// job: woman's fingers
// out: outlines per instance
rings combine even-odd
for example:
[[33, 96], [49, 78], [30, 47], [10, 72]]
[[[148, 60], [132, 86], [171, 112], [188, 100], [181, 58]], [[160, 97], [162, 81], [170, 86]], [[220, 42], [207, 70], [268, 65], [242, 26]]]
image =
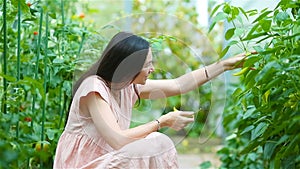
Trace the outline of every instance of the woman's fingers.
[[170, 112], [172, 116], [171, 116], [173, 120], [171, 121], [173, 121], [170, 127], [177, 131], [180, 130], [189, 124], [189, 123], [194, 122], [194, 112], [190, 111], [181, 111], [177, 110], [173, 112]]
[[181, 120], [177, 121], [184, 124], [184, 128], [188, 123], [194, 122], [194, 112], [190, 111], [180, 111], [179, 114], [180, 115], [180, 119]]
[[175, 108], [177, 107], [173, 107], [173, 111], [178, 113], [179, 111], [179, 115], [191, 118], [194, 118], [194, 112], [190, 111], [180, 111]]
[[177, 110], [172, 113], [178, 113], [179, 116], [184, 117], [190, 119], [187, 121], [190, 121], [194, 119], [194, 114], [196, 114], [192, 111], [181, 111]]
[[182, 116], [189, 117], [193, 117], [194, 116], [194, 112], [190, 111], [180, 111], [179, 115], [180, 114]]
[[238, 58], [236, 63], [235, 64], [233, 68], [239, 68], [243, 67], [244, 62], [247, 58], [247, 56], [249, 56], [253, 54], [257, 54], [259, 52], [255, 51], [251, 51], [246, 53], [241, 53], [237, 55], [236, 54], [236, 58]]

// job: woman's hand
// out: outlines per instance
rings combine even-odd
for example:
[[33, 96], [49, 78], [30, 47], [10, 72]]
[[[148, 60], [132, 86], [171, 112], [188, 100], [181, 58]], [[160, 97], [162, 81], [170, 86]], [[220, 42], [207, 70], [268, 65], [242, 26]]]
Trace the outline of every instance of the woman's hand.
[[255, 51], [253, 51], [248, 54], [244, 53], [242, 53], [229, 58], [222, 61], [223, 66], [225, 70], [231, 70], [237, 68], [241, 68], [243, 65], [244, 61], [246, 58], [248, 56], [252, 54], [257, 54], [257, 52]]
[[169, 112], [169, 113], [162, 116], [158, 119], [161, 123], [161, 127], [169, 127], [177, 131], [181, 130], [182, 129], [187, 125], [192, 122], [194, 122], [194, 112], [190, 111], [171, 111], [173, 112]]

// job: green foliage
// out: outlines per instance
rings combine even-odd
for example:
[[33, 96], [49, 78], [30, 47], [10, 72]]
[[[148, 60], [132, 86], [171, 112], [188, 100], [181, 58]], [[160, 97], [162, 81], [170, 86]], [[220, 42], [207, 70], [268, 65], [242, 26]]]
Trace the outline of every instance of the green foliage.
[[[218, 5], [214, 11], [215, 18], [211, 28], [212, 29], [215, 23], [221, 20], [225, 20], [233, 25], [225, 34], [225, 38], [230, 41], [228, 46], [223, 50], [225, 54], [229, 48], [236, 45], [246, 52], [252, 47], [258, 52], [258, 54], [249, 56], [244, 64], [244, 69], [239, 73], [241, 84], [235, 86], [232, 96], [228, 104], [223, 123], [230, 136], [227, 137], [225, 147], [219, 151], [222, 163], [221, 168], [285, 168], [287, 169], [300, 167], [300, 136], [299, 132], [300, 124], [300, 32], [300, 20], [299, 16], [300, 10], [298, 1], [293, 1], [281, 0], [274, 10], [267, 8], [261, 11], [254, 10], [246, 11], [238, 7], [235, 7], [225, 3]], [[250, 27], [246, 27], [244, 23], [244, 19], [249, 20], [254, 17]], [[222, 10], [215, 15], [216, 11], [222, 8]]]
[[[74, 1], [48, 0], [50, 1], [32, 1], [26, 4], [25, 0], [7, 0], [6, 6], [7, 18], [1, 17], [0, 22], [7, 21], [7, 56], [6, 75], [2, 71], [3, 65], [1, 66], [0, 79], [1, 98], [6, 94], [6, 99], [1, 99], [2, 109], [6, 103], [7, 111], [0, 113], [0, 158], [1, 156], [0, 168], [52, 168], [53, 158], [56, 148], [56, 144], [63, 127], [65, 117], [65, 113], [71, 96], [72, 84], [76, 64], [80, 62], [79, 54], [83, 44], [84, 38], [89, 36], [91, 30], [84, 26], [85, 19], [75, 15]], [[7, 88], [4, 92], [3, 81], [5, 78], [7, 81]], [[3, 1], [0, 1], [1, 13], [3, 12]], [[3, 36], [0, 36], [0, 43], [3, 47]], [[20, 24], [18, 27], [18, 14], [20, 14]], [[3, 28], [1, 24], [1, 34], [3, 34]], [[0, 48], [1, 53], [6, 49]], [[18, 7], [20, 1], [20, 9]]]

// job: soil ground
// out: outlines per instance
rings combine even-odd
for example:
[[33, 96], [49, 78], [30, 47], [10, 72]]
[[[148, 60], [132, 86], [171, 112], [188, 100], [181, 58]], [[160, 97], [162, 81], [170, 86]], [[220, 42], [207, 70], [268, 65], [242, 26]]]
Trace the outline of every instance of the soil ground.
[[200, 169], [199, 165], [204, 162], [208, 161], [212, 164], [211, 168], [214, 169], [218, 168], [221, 164], [221, 163], [218, 156], [217, 157], [217, 152], [222, 146], [222, 142], [220, 138], [184, 138], [177, 136], [171, 137], [175, 144], [175, 145], [178, 152], [178, 156], [179, 168], [182, 169]]

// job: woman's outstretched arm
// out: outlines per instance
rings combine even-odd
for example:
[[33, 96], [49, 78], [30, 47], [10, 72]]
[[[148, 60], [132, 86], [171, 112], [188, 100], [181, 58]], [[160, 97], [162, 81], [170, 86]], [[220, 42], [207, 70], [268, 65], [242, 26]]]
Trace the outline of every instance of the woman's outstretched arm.
[[171, 96], [182, 94], [186, 93], [193, 90], [224, 72], [228, 70], [232, 70], [232, 69], [241, 67], [241, 64], [245, 58], [245, 54], [238, 54], [238, 55], [212, 64], [193, 71], [174, 79], [158, 80], [147, 80], [145, 85], [141, 86], [140, 91], [140, 97], [146, 99], [152, 99], [165, 98]]

